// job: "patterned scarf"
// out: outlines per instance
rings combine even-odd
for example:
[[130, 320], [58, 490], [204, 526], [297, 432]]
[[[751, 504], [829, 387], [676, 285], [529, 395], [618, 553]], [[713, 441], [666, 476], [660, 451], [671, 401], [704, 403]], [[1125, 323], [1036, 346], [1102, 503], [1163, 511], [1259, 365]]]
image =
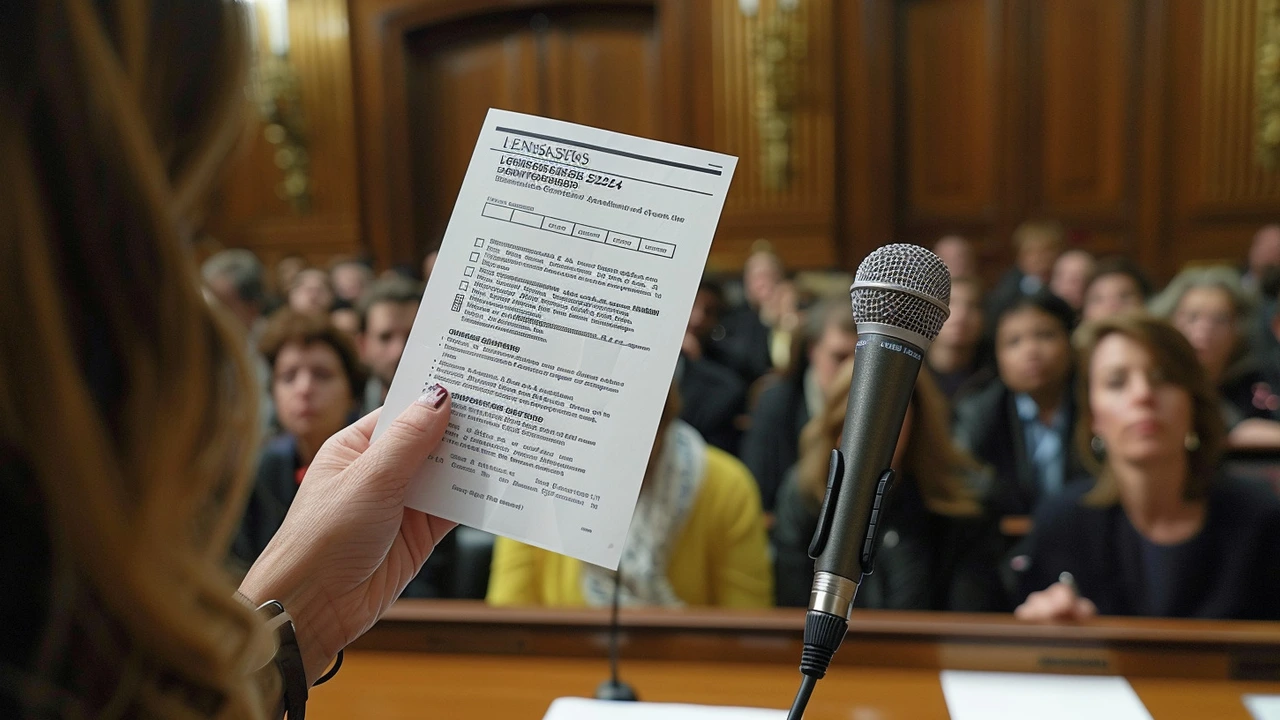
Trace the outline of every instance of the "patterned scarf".
[[619, 582], [620, 604], [627, 606], [680, 606], [684, 604], [672, 589], [667, 573], [673, 547], [686, 522], [701, 484], [706, 462], [706, 444], [697, 431], [682, 421], [676, 420], [668, 427], [658, 468], [642, 489], [623, 549], [618, 573], [586, 563], [582, 572], [582, 591], [587, 604], [593, 607], [609, 606], [612, 602], [615, 582]]

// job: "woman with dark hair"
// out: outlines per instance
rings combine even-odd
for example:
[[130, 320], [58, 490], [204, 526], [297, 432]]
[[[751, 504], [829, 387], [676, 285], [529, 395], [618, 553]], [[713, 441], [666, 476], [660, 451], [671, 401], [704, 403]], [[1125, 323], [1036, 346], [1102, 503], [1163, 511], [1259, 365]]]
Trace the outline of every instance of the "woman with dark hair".
[[[1085, 326], [1078, 340], [1082, 381], [1077, 441], [1086, 464], [1098, 480], [1089, 491], [1086, 484], [1045, 503], [1035, 517], [1029, 552], [1030, 565], [1021, 581], [1024, 602], [1015, 613], [1027, 620], [1077, 619], [1101, 614], [1280, 620], [1280, 500], [1267, 487], [1221, 476], [1217, 468], [1225, 434], [1215, 395], [1190, 343], [1173, 327], [1152, 317], [1130, 314]], [[1061, 573], [1070, 573], [1070, 582], [1060, 581]]]
[[[912, 610], [999, 611], [1009, 608], [996, 571], [1004, 545], [995, 520], [983, 512], [980, 498], [990, 476], [973, 458], [953, 444], [949, 436], [950, 406], [926, 369], [918, 377], [892, 462], [897, 477], [881, 519], [881, 548], [876, 555], [874, 572], [864, 578], [856, 599], [859, 607]], [[774, 533], [778, 605], [807, 606], [815, 565], [807, 553], [825, 492], [830, 453], [841, 441], [854, 359], [842, 365], [821, 412], [806, 424], [801, 439], [801, 456], [780, 487]]]
[[324, 442], [351, 423], [358, 404], [358, 389], [363, 388], [366, 376], [353, 345], [345, 335], [322, 316], [306, 315], [285, 307], [272, 316], [259, 343], [259, 349], [270, 367], [270, 390], [281, 432], [269, 441], [260, 454], [254, 486], [242, 525], [233, 548], [236, 556], [248, 566], [255, 560], [281, 525], [307, 470]]
[[[0, 612], [8, 631], [0, 648], [0, 717], [228, 719], [300, 716], [306, 688], [322, 676], [343, 648], [377, 622], [453, 524], [405, 507], [407, 485], [442, 439], [451, 409], [448, 392], [436, 386], [407, 408], [372, 445], [375, 412], [321, 445], [281, 528], [239, 585], [224, 566], [244, 506], [258, 430], [255, 381], [232, 320], [204, 301], [189, 239], [218, 168], [241, 133], [249, 49], [243, 3], [223, 0], [101, 2], [65, 0], [0, 3], [0, 149], [5, 175], [0, 192], [0, 479]], [[295, 643], [272, 628], [293, 628]]]
[[994, 485], [987, 499], [989, 509], [999, 515], [1028, 515], [1042, 498], [1057, 493], [1078, 473], [1078, 465], [1069, 440], [1076, 413], [1071, 393], [1073, 370], [1069, 338], [1073, 327], [1074, 312], [1063, 300], [1044, 290], [1033, 295], [1023, 296], [1003, 310], [997, 319], [995, 343], [998, 376], [956, 402], [954, 435], [958, 444], [995, 471]]

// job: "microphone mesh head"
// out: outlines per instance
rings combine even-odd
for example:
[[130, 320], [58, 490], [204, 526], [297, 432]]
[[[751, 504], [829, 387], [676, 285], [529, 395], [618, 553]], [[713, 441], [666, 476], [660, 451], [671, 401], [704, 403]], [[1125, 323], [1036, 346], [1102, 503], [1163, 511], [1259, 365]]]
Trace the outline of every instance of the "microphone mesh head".
[[[939, 257], [925, 248], [910, 244], [890, 244], [877, 249], [865, 258], [858, 268], [851, 292], [854, 319], [858, 323], [878, 323], [913, 332], [933, 342], [948, 315], [951, 280], [947, 267]], [[863, 283], [881, 283], [901, 287], [902, 291], [884, 287], [858, 287]], [[940, 302], [940, 306], [916, 296], [912, 292], [926, 296]]]

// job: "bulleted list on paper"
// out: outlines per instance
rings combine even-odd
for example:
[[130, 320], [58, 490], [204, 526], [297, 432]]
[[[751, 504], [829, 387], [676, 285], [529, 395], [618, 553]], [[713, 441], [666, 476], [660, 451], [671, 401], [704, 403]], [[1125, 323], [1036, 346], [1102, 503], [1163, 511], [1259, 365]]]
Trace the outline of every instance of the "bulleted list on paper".
[[617, 566], [692, 303], [736, 162], [733, 157], [517, 113], [491, 110], [486, 117], [420, 310], [376, 430], [375, 437], [432, 382], [442, 382], [453, 394], [453, 414], [444, 440], [410, 490], [409, 506], [606, 567]]

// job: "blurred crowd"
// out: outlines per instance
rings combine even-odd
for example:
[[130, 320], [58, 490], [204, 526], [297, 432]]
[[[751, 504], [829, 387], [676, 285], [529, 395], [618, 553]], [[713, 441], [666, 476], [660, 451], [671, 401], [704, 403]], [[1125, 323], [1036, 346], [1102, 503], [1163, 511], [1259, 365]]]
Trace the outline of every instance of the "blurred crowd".
[[[1262, 227], [1238, 265], [1189, 266], [1159, 290], [1133, 261], [1072, 248], [1060, 224], [1028, 221], [1011, 235], [1015, 264], [989, 286], [979, 272], [980, 252], [965, 236], [942, 236], [932, 247], [952, 272], [950, 315], [927, 354], [892, 461], [898, 477], [881, 528], [882, 548], [856, 599], [861, 608], [1010, 612], [1028, 620], [1072, 619], [1104, 614], [1280, 620], [1280, 496], [1271, 481], [1280, 466], [1280, 225]], [[698, 289], [618, 573], [463, 527], [449, 535], [405, 594], [412, 597], [486, 598], [492, 604], [606, 605], [617, 591], [625, 605], [753, 607], [807, 604], [813, 569], [807, 550], [826, 485], [828, 457], [841, 438], [857, 341], [847, 290], [851, 277], [838, 273], [788, 273], [777, 254], [761, 245], [747, 259], [741, 277], [706, 277]], [[234, 549], [235, 561], [247, 568], [278, 527], [322, 442], [346, 425], [382, 404], [416, 316], [435, 256], [426, 257], [419, 277], [401, 270], [377, 277], [366, 263], [343, 258], [322, 269], [290, 256], [268, 270], [247, 250], [224, 250], [202, 267], [208, 295], [241, 324], [260, 377], [264, 443], [251, 500]]]

